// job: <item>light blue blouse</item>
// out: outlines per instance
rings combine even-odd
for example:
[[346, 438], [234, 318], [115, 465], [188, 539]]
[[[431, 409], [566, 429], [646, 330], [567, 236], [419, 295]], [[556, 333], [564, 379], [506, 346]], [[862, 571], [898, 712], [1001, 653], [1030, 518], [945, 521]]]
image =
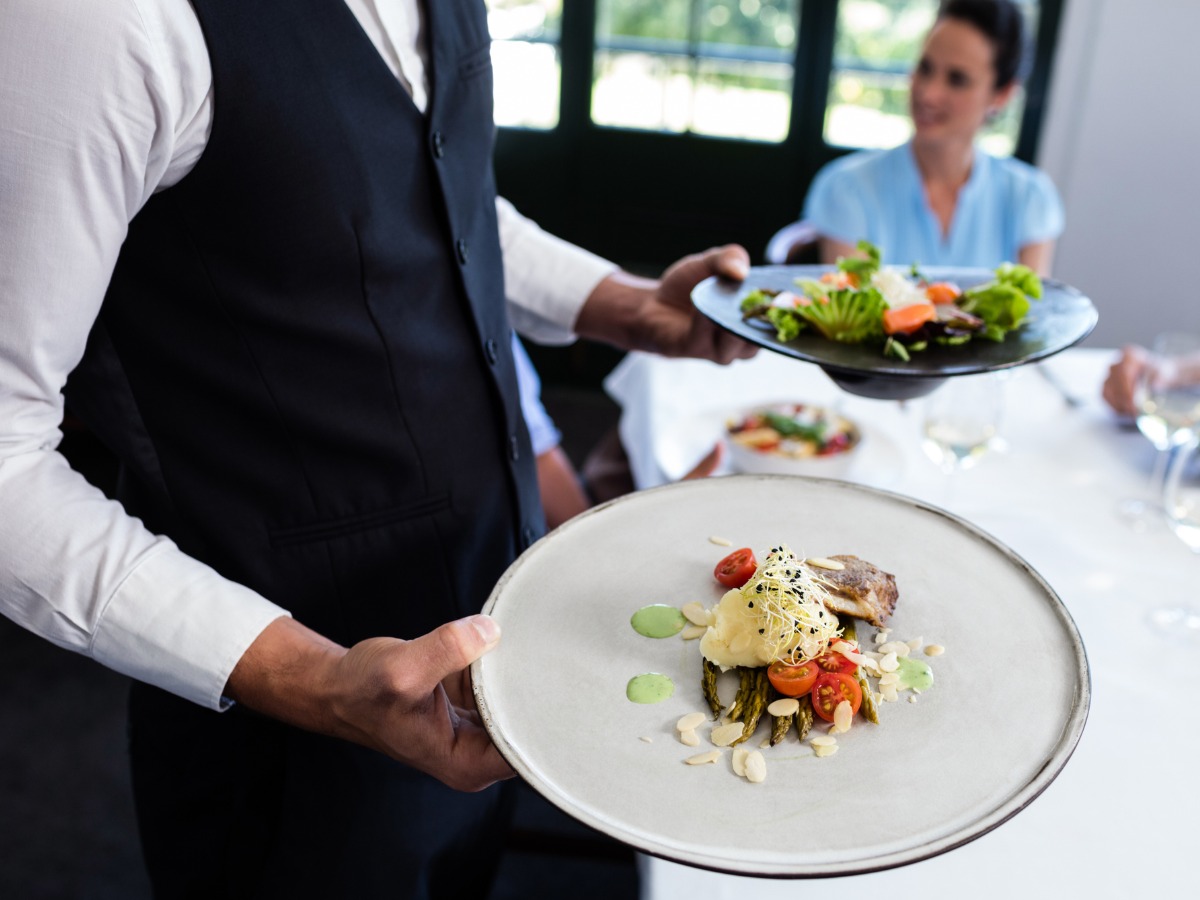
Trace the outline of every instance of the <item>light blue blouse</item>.
[[994, 268], [1004, 261], [1016, 261], [1018, 250], [1025, 245], [1058, 238], [1064, 228], [1064, 213], [1057, 190], [1046, 174], [1020, 160], [994, 157], [977, 148], [970, 176], [960, 192], [948, 236], [943, 238], [939, 221], [929, 207], [910, 143], [891, 149], [856, 152], [829, 163], [817, 173], [805, 203], [803, 218], [811, 222], [820, 234], [852, 245], [865, 238], [880, 248], [885, 263]]

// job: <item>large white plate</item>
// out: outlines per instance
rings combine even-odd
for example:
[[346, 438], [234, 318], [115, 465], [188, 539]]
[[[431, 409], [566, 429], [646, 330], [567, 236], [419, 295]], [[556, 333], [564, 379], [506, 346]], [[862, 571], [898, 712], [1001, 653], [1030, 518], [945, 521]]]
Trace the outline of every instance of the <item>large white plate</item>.
[[[902, 865], [942, 853], [986, 833], [1028, 805], [1064, 767], [1084, 728], [1090, 693], [1086, 656], [1075, 624], [1051, 588], [1022, 559], [968, 523], [908, 498], [840, 481], [780, 476], [731, 476], [676, 484], [628, 495], [570, 521], [531, 547], [505, 574], [485, 607], [503, 626], [502, 643], [471, 667], [477, 702], [493, 741], [522, 777], [554, 804], [586, 824], [646, 852], [683, 863], [734, 873], [788, 877], [860, 873]], [[698, 645], [675, 637], [657, 640], [640, 636], [629, 624], [630, 615], [646, 604], [714, 603], [722, 593], [710, 570], [729, 549], [709, 542], [714, 534], [760, 552], [782, 542], [801, 555], [856, 554], [895, 574], [900, 591], [893, 636], [941, 643], [948, 651], [932, 660], [937, 684], [916, 703], [883, 704], [881, 726], [860, 723], [839, 738], [840, 752], [820, 760], [794, 738], [767, 751], [768, 780], [755, 785], [731, 773], [728, 751], [717, 765], [690, 767], [681, 761], [698, 751], [677, 741], [673, 725], [682, 714], [702, 709]], [[653, 705], [633, 704], [624, 695], [629, 678], [649, 671], [667, 674], [677, 685], [672, 698]]]

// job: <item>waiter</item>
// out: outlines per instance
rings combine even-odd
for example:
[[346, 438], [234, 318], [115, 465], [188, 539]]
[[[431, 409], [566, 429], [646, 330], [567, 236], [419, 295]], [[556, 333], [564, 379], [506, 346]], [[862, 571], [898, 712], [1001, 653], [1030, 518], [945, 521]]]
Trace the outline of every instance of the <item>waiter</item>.
[[[139, 826], [152, 882], [159, 897], [481, 897], [496, 863], [504, 810], [495, 782], [512, 774], [479, 725], [466, 688], [466, 666], [500, 640], [495, 622], [475, 614], [506, 566], [544, 530], [510, 351], [510, 318], [532, 339], [563, 342], [578, 334], [624, 346], [728, 361], [752, 351], [693, 316], [687, 291], [710, 273], [743, 276], [746, 253], [734, 247], [683, 260], [658, 281], [637, 279], [543, 232], [496, 197], [490, 166], [492, 85], [486, 15], [480, 0], [0, 0], [0, 556], [0, 610], [26, 627], [133, 677], [130, 740]], [[72, 408], [120, 457], [119, 504], [91, 489], [57, 454], [64, 388]]]

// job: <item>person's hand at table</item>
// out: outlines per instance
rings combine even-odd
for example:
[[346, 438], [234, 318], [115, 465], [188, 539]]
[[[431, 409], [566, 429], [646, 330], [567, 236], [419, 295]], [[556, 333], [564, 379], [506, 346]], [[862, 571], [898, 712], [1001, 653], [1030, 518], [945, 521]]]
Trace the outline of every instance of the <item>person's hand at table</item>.
[[225, 695], [251, 709], [306, 729], [360, 743], [431, 775], [455, 789], [475, 792], [515, 774], [488, 737], [476, 709], [470, 686], [469, 665], [498, 644], [500, 627], [488, 616], [478, 615], [452, 621], [417, 639], [371, 638], [346, 649], [289, 618], [276, 619], [256, 640], [233, 669]]
[[1135, 416], [1138, 411], [1134, 399], [1138, 382], [1148, 363], [1148, 355], [1144, 348], [1136, 345], [1128, 345], [1122, 349], [1119, 359], [1111, 365], [1102, 389], [1102, 397], [1115, 412], [1122, 415]]
[[660, 279], [647, 279], [619, 271], [605, 278], [593, 291], [581, 309], [574, 328], [580, 335], [631, 350], [642, 350], [670, 357], [692, 357], [724, 363], [752, 357], [758, 349], [716, 325], [697, 311], [691, 301], [691, 289], [712, 274], [738, 281], [745, 279], [749, 269], [749, 255], [743, 247], [728, 245], [683, 258], [668, 268]]

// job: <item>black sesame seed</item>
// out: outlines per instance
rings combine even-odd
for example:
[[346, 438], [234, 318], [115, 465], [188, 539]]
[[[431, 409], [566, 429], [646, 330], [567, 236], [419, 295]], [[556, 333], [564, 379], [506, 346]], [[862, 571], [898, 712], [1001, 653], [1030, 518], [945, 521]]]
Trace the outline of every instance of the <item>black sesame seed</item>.
[[761, 629], [761, 627], [758, 631], [759, 634], [761, 635], [765, 633], [765, 629]]

